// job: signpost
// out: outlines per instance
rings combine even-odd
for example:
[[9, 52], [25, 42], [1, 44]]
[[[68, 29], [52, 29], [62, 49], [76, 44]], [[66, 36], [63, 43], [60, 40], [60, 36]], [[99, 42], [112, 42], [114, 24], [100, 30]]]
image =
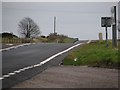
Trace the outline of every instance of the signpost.
[[113, 6], [111, 9], [111, 13], [112, 25], [112, 43], [113, 47], [117, 47], [117, 31], [116, 28], [117, 30], [116, 26], [117, 28], [116, 23], [116, 6]]
[[108, 40], [107, 27], [111, 27], [112, 24], [112, 44], [113, 48], [116, 48], [117, 46], [117, 31], [116, 18], [116, 6], [113, 6], [111, 9], [111, 17], [101, 17], [101, 27], [105, 27], [106, 29], [106, 44], [107, 42], [106, 46], [108, 46]]
[[107, 27], [111, 27], [111, 23], [112, 21], [111, 17], [101, 17], [101, 27], [105, 27], [106, 33], [106, 47], [108, 47], [108, 38]]

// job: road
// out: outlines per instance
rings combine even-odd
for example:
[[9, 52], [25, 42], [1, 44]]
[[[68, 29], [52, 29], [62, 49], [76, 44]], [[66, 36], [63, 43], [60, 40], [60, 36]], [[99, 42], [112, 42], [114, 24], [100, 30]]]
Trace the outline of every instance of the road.
[[[2, 83], [2, 87], [5, 88], [9, 88], [17, 84], [18, 83], [28, 79], [43, 71], [47, 68], [51, 67], [51, 66], [60, 64], [61, 62], [68, 53], [61, 54], [59, 55], [47, 62], [43, 62], [43, 63], [44, 64], [40, 65], [42, 61], [43, 61], [56, 54], [76, 44], [66, 44], [50, 43], [36, 43], [38, 44], [33, 44], [16, 48], [15, 49], [11, 49], [6, 51], [2, 51], [2, 76], [3, 74]], [[35, 65], [37, 65], [34, 67], [32, 66]], [[87, 41], [83, 41], [81, 42], [85, 42]], [[39, 63], [39, 66], [37, 66], [38, 65]]]
[[[118, 90], [118, 70], [116, 69], [99, 68], [95, 67], [79, 66], [73, 66], [65, 65], [67, 66], [61, 65], [57, 66], [54, 66], [48, 69], [47, 69], [41, 73], [35, 76], [30, 79], [18, 84], [11, 88], [104, 88], [99, 90], [105, 90], [107, 89], [105, 88], [110, 88], [106, 90], [108, 90], [111, 88], [117, 88], [111, 90]], [[98, 89], [94, 89], [96, 90]]]

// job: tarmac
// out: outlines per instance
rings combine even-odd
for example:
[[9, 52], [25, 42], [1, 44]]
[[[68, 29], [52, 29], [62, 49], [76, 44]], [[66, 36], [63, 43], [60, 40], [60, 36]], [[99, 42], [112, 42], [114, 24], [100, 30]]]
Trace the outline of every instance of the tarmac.
[[41, 73], [35, 76], [30, 79], [18, 84], [11, 88], [118, 88], [118, 70], [116, 69], [99, 68], [95, 67], [79, 66], [65, 66], [61, 65], [59, 66], [54, 66], [50, 68], [47, 69]]

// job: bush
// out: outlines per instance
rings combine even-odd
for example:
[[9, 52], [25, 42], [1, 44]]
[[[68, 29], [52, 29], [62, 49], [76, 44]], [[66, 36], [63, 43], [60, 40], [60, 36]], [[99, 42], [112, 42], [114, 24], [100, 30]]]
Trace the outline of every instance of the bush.
[[33, 41], [32, 39], [21, 39], [22, 43], [29, 43]]
[[45, 38], [47, 37], [42, 35], [41, 38]]

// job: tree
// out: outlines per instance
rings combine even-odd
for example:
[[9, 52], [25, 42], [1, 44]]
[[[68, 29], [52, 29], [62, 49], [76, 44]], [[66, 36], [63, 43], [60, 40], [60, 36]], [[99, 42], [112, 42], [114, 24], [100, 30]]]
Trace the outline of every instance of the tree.
[[30, 38], [35, 37], [39, 35], [41, 33], [39, 28], [37, 24], [30, 18], [28, 17], [26, 17], [20, 21], [18, 25], [19, 30], [18, 28], [20, 34], [26, 38]]

